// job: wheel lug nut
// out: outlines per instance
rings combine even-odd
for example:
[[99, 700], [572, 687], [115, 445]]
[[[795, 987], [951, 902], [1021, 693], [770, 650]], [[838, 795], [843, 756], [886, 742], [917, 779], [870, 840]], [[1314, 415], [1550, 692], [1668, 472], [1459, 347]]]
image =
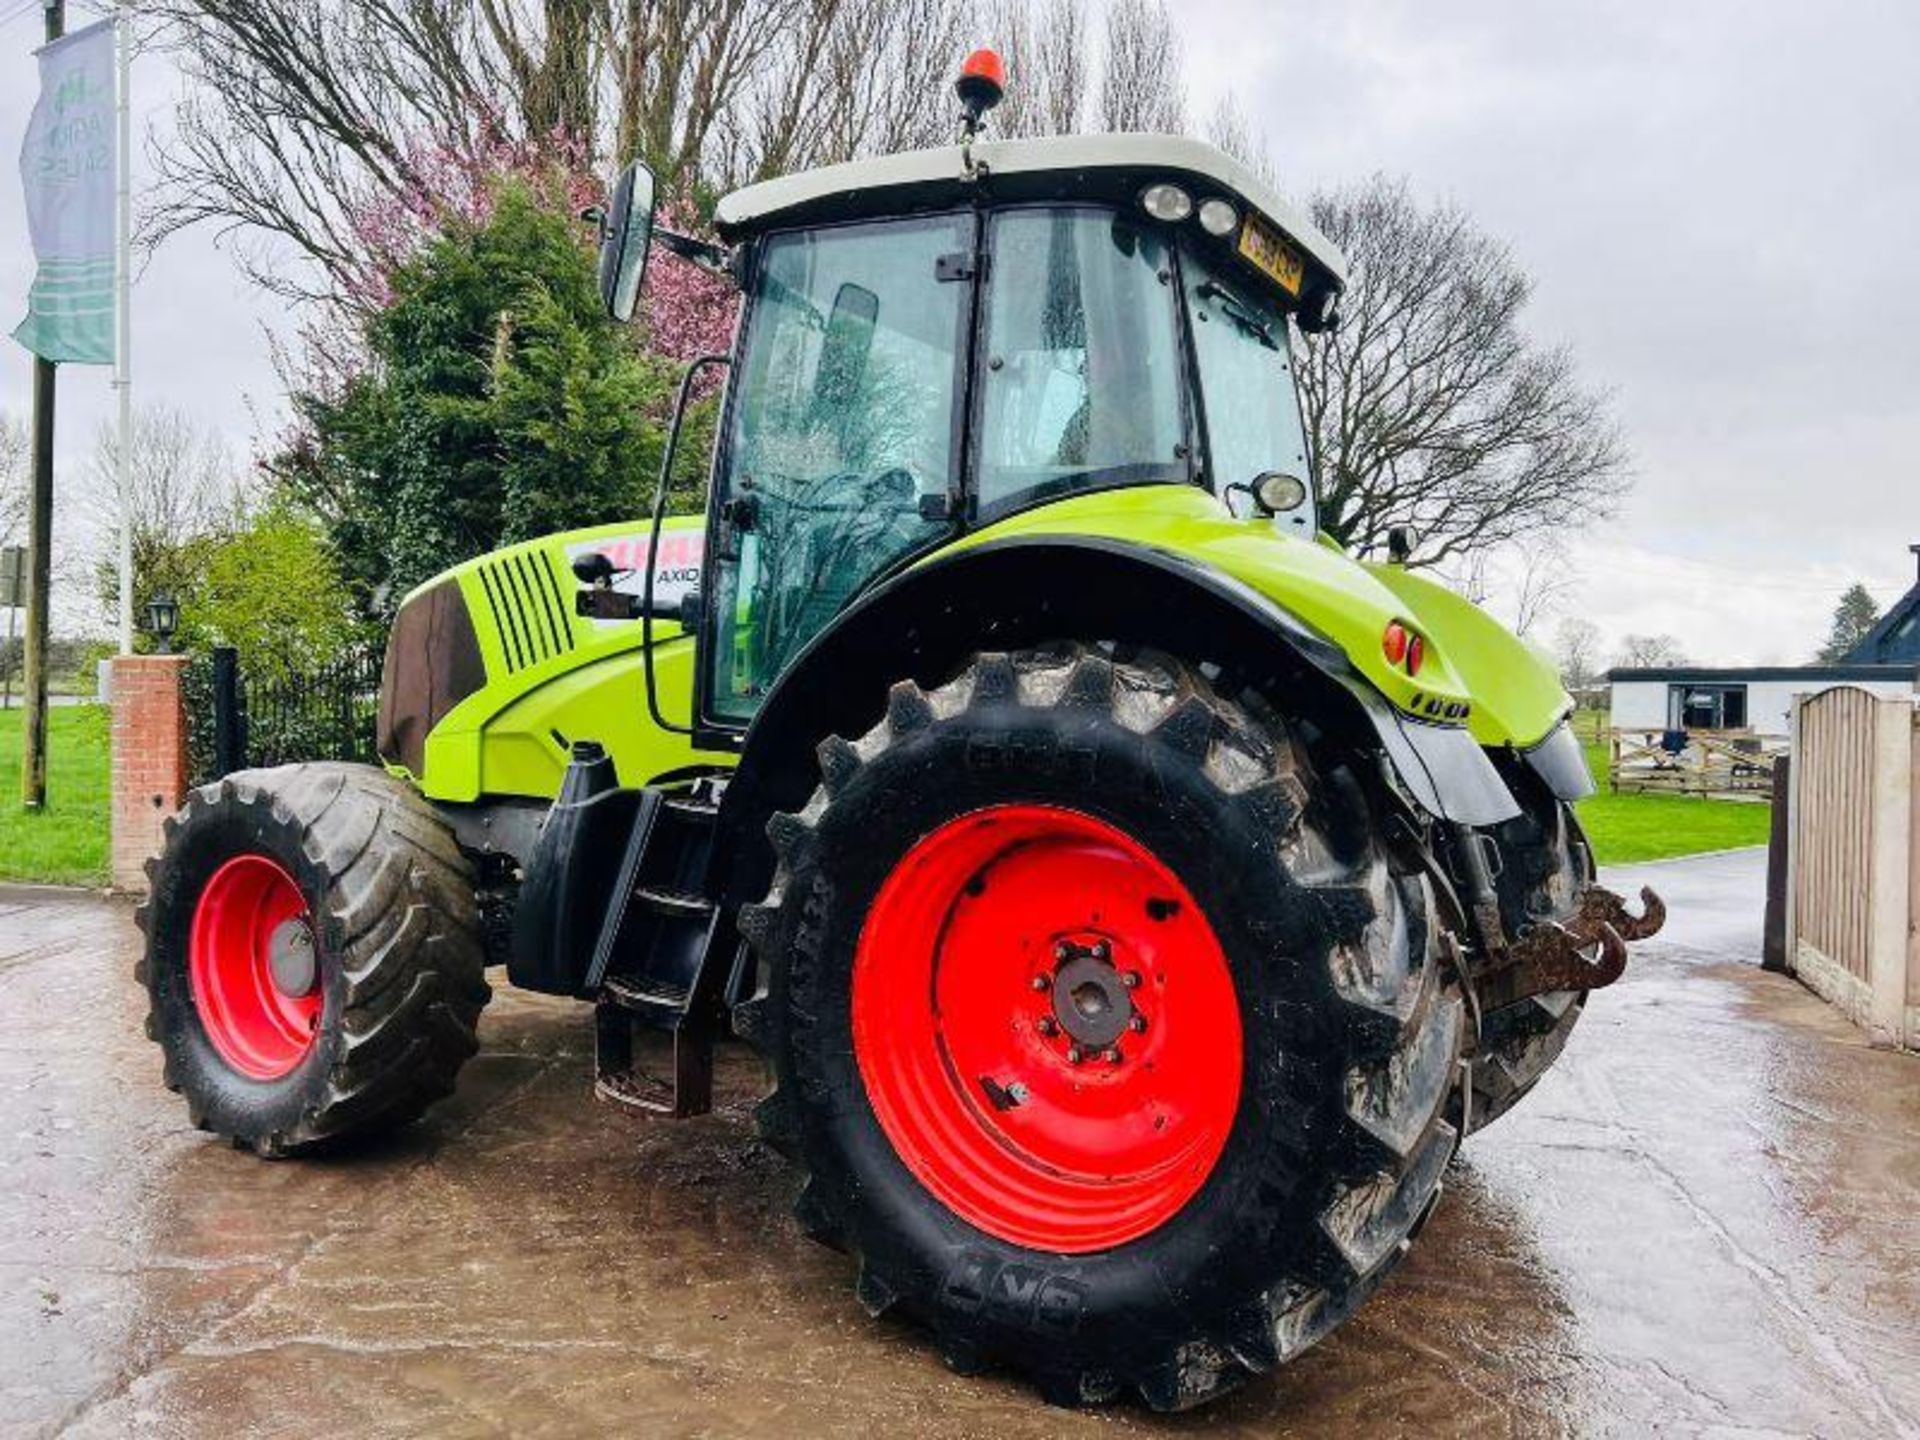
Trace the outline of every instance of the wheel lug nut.
[[1104, 961], [1110, 957], [1110, 945], [1104, 940], [1095, 943], [1092, 949], [1093, 959]]
[[1122, 982], [1125, 987], [1130, 989], [1139, 987], [1142, 978], [1139, 973], [1129, 971], [1122, 974]]
[[1066, 1057], [1069, 1063], [1076, 1065], [1080, 1064], [1084, 1058], [1082, 1050], [1077, 1046], [1070, 1046], [1066, 1053]]
[[1054, 956], [1057, 961], [1064, 962], [1072, 958], [1073, 952], [1073, 947], [1065, 941], [1056, 944], [1054, 948]]
[[1040, 1035], [1050, 1037], [1057, 1033], [1057, 1023], [1050, 1017], [1041, 1017], [1037, 1022], [1036, 1027]]
[[1031, 989], [1037, 992], [1043, 992], [1049, 988], [1049, 981], [1044, 975], [1036, 974], [1031, 981]]
[[1147, 1027], [1146, 1017], [1136, 1014], [1129, 1020], [1129, 1027], [1135, 1034], [1144, 1033]]
[[1112, 1046], [1104, 1052], [1104, 1058], [1111, 1063], [1118, 1064], [1122, 1062], [1124, 1058], [1123, 1053], [1118, 1046]]

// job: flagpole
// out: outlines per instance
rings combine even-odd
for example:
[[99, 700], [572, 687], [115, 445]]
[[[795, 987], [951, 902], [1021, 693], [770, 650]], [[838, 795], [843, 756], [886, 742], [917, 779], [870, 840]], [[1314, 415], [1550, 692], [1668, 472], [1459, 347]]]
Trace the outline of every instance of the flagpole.
[[[51, 577], [50, 570], [56, 381], [56, 363], [37, 353], [34, 360], [29, 521], [29, 573], [25, 640], [23, 648], [23, 704], [21, 798], [24, 808], [39, 811], [45, 804], [47, 749], [47, 674]], [[65, 33], [65, 0], [42, 0], [45, 41], [50, 44]]]
[[116, 6], [116, 245], [115, 256], [116, 354], [114, 387], [116, 391], [118, 439], [116, 449], [120, 511], [119, 552], [119, 640], [121, 654], [133, 653], [133, 612], [132, 533], [133, 528], [130, 281], [132, 221], [130, 163], [131, 140], [130, 101], [131, 57], [131, 14], [126, 0]]

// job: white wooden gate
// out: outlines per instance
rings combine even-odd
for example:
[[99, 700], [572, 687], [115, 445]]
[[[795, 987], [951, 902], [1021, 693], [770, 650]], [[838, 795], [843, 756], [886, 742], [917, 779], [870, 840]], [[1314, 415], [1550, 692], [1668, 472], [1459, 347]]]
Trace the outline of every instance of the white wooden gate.
[[1843, 686], [1796, 699], [1792, 710], [1793, 760], [1790, 778], [1787, 956], [1797, 976], [1868, 1031], [1875, 1043], [1920, 1048], [1920, 788], [1920, 715], [1908, 697], [1881, 697]]

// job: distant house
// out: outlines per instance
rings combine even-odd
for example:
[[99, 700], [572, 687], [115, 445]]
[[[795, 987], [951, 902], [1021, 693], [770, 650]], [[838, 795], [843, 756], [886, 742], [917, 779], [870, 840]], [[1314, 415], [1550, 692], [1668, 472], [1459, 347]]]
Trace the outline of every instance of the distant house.
[[[1920, 579], [1913, 588], [1887, 612], [1863, 640], [1843, 657], [1846, 664], [1899, 665], [1920, 666]], [[1909, 547], [1920, 562], [1920, 543]]]
[[[1920, 685], [1920, 585], [1920, 580], [1840, 663], [1802, 666], [1617, 668], [1609, 672], [1611, 724], [1615, 729], [1660, 731], [1745, 730], [1761, 736], [1786, 737], [1792, 697], [1850, 684], [1877, 694], [1912, 694]], [[1920, 544], [1910, 547], [1920, 558]]]

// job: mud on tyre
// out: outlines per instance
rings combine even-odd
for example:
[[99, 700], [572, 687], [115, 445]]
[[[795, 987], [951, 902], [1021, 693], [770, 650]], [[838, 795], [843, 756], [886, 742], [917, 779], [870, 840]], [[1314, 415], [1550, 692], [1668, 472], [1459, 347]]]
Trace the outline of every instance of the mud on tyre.
[[[1303, 1351], [1340, 1321], [1387, 1275], [1434, 1200], [1457, 1137], [1443, 1115], [1462, 1039], [1463, 1005], [1443, 981], [1426, 881], [1394, 870], [1374, 836], [1359, 786], [1338, 765], [1316, 764], [1286, 724], [1252, 697], [1230, 698], [1176, 660], [1063, 649], [977, 656], [954, 681], [931, 692], [896, 684], [885, 720], [860, 739], [829, 738], [819, 749], [822, 783], [805, 809], [768, 827], [780, 862], [766, 903], [741, 912], [767, 984], [739, 1018], [768, 1057], [777, 1088], [761, 1110], [762, 1131], [806, 1173], [797, 1213], [807, 1232], [859, 1259], [858, 1297], [872, 1314], [895, 1308], [930, 1329], [951, 1365], [1002, 1363], [1027, 1373], [1056, 1402], [1097, 1402], [1131, 1389], [1161, 1410], [1192, 1406]], [[1065, 1055], [1075, 994], [1068, 967], [1147, 1030], [1120, 1029], [1121, 1060]], [[913, 1043], [936, 1048], [938, 1064], [912, 1060]], [[977, 839], [1001, 825], [1007, 845]]]
[[[1537, 925], [1564, 920], [1578, 911], [1581, 896], [1596, 876], [1590, 848], [1569, 806], [1552, 795], [1537, 779], [1516, 769], [1507, 776], [1523, 811], [1494, 831], [1504, 862], [1496, 883], [1503, 924], [1509, 936], [1517, 939]], [[1560, 1056], [1584, 1010], [1585, 991], [1560, 991], [1529, 997], [1483, 1016], [1477, 1049], [1465, 1070], [1472, 1092], [1456, 1101], [1452, 1121], [1461, 1125], [1461, 1102], [1465, 1101], [1464, 1132], [1472, 1135], [1506, 1114], [1524, 1099]]]
[[403, 1124], [451, 1090], [460, 1065], [476, 1050], [475, 1024], [488, 997], [469, 866], [442, 823], [408, 786], [369, 766], [310, 764], [236, 773], [191, 793], [179, 815], [168, 822], [164, 854], [149, 865], [150, 897], [137, 914], [148, 943], [135, 973], [149, 995], [148, 1034], [164, 1051], [166, 1085], [184, 1095], [194, 1124], [269, 1157]]

